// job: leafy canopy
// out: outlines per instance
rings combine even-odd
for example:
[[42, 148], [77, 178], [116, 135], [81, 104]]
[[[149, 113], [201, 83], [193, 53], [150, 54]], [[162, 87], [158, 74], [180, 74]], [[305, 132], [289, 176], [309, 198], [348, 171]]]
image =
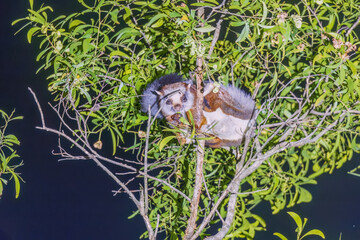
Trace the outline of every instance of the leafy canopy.
[[[134, 155], [137, 161], [125, 163], [145, 172], [144, 159], [150, 162], [145, 171], [154, 178], [148, 178], [148, 215], [140, 208], [133, 213], [148, 217], [151, 227], [164, 231], [169, 239], [176, 239], [184, 234], [189, 216], [190, 203], [184, 195], [191, 197], [194, 191], [196, 153], [192, 145], [179, 146], [172, 135], [179, 129], [168, 129], [160, 120], [155, 120], [147, 139], [144, 130], [144, 121], [149, 117], [139, 111], [139, 98], [146, 85], [162, 75], [177, 72], [191, 79], [195, 71], [197, 58], [202, 57], [204, 78], [248, 89], [256, 100], [258, 111], [253, 137], [247, 146], [240, 146], [238, 150], [244, 156], [241, 161], [233, 153], [223, 149], [205, 149], [204, 180], [198, 216], [199, 225], [207, 216], [214, 214], [214, 218], [200, 230], [199, 236], [204, 237], [209, 233], [205, 231], [213, 225], [218, 226], [229, 213], [228, 204], [230, 198], [226, 197], [217, 205], [221, 195], [239, 174], [243, 177], [239, 187], [235, 209], [235, 216], [225, 239], [245, 238], [252, 239], [258, 230], [264, 230], [265, 224], [261, 217], [252, 213], [252, 208], [263, 201], [269, 202], [274, 213], [299, 203], [311, 201], [311, 194], [304, 186], [316, 183], [316, 177], [324, 173], [331, 173], [350, 159], [354, 151], [358, 151], [360, 83], [357, 24], [360, 5], [358, 0], [281, 1], [277, 0], [232, 0], [226, 1], [206, 0], [197, 2], [176, 0], [152, 1], [116, 1], [104, 0], [88, 1], [78, 0], [84, 10], [65, 16], [53, 16], [51, 7], [42, 5], [36, 9], [31, 0], [28, 16], [13, 22], [24, 21], [29, 43], [33, 42], [36, 35], [41, 50], [36, 59], [42, 63], [39, 70], [47, 70], [49, 89], [53, 94], [57, 110], [63, 121], [78, 122], [71, 135], [86, 148], [108, 148], [107, 136], [111, 136], [112, 153], [118, 162], [122, 162], [121, 155], [123, 149]], [[139, 193], [139, 201], [143, 201], [143, 175], [130, 170], [134, 178], [119, 177], [121, 181], [135, 183], [134, 192]], [[196, 15], [200, 8], [205, 10], [204, 18]], [[183, 195], [172, 189], [177, 188]], [[216, 214], [211, 211], [215, 206]]]

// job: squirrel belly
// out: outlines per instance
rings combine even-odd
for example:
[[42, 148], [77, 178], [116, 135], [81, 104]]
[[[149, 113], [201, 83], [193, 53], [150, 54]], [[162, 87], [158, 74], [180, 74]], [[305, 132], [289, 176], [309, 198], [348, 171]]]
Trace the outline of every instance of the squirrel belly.
[[[205, 145], [214, 148], [227, 148], [241, 145], [245, 133], [250, 119], [251, 119], [255, 109], [255, 102], [251, 97], [241, 89], [231, 86], [225, 86], [212, 82], [205, 82], [204, 87], [204, 101], [200, 122], [201, 126], [196, 125], [197, 131], [201, 132], [207, 137], [211, 137], [211, 139], [206, 141]], [[194, 106], [197, 98], [195, 86], [191, 80], [185, 80], [180, 76], [176, 74], [170, 74], [157, 79], [146, 88], [141, 101], [142, 111], [147, 112], [150, 106], [151, 115], [161, 118], [165, 117], [166, 121], [171, 125], [179, 127], [182, 133], [177, 134], [178, 142], [182, 144], [191, 142], [190, 135], [191, 128], [180, 122], [181, 117], [187, 118], [188, 112], [195, 113]]]
[[208, 112], [204, 111], [204, 116], [208, 124], [202, 127], [202, 132], [211, 134], [221, 139], [231, 141], [237, 141], [242, 139], [247, 127], [249, 120], [245, 120], [225, 114], [220, 107], [217, 110], [212, 112]]
[[202, 127], [202, 131], [210, 136], [215, 136], [215, 138], [207, 141], [206, 145], [213, 148], [227, 148], [233, 146], [239, 146], [242, 142], [250, 119], [251, 119], [255, 109], [255, 101], [251, 98], [252, 97], [240, 89], [232, 86], [225, 86], [212, 82], [206, 84], [204, 92], [204, 104], [203, 113], [207, 123], [207, 125]]

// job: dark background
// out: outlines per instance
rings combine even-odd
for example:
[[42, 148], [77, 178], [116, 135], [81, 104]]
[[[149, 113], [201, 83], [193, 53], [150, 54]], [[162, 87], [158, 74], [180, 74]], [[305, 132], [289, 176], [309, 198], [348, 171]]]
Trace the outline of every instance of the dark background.
[[[89, 161], [80, 161], [60, 162], [50, 153], [57, 147], [57, 136], [34, 129], [40, 122], [39, 115], [32, 97], [26, 87], [32, 87], [44, 107], [47, 123], [56, 123], [56, 119], [45, 103], [51, 100], [47, 88], [47, 83], [44, 75], [35, 73], [40, 64], [34, 61], [39, 51], [37, 45], [28, 45], [26, 38], [26, 30], [15, 36], [14, 34], [22, 24], [12, 27], [11, 22], [27, 14], [28, 1], [15, 0], [10, 2], [2, 0], [0, 4], [1, 13], [0, 30], [0, 108], [9, 113], [15, 108], [18, 115], [24, 116], [24, 120], [13, 123], [9, 130], [19, 138], [21, 142], [18, 152], [26, 164], [19, 169], [26, 183], [21, 185], [20, 199], [14, 199], [14, 186], [12, 181], [5, 189], [3, 197], [0, 201], [0, 240], [30, 240], [47, 239], [51, 240], [76, 239], [138, 239], [145, 229], [143, 221], [139, 216], [130, 220], [126, 219], [136, 207], [125, 194], [113, 197], [112, 192], [116, 187], [112, 180], [93, 163]], [[302, 204], [290, 209], [309, 219], [307, 230], [317, 228], [323, 231], [329, 240], [338, 240], [341, 232], [343, 240], [360, 240], [360, 179], [346, 173], [358, 165], [359, 156], [354, 156], [353, 160], [332, 175], [325, 175], [318, 178], [318, 185], [308, 186], [314, 200], [308, 204]], [[278, 239], [272, 233], [279, 232], [284, 234], [290, 239], [296, 239], [294, 223], [285, 211], [273, 216], [267, 203], [255, 207], [255, 212], [264, 218], [267, 223], [268, 232], [257, 232], [256, 240]], [[76, 0], [56, 1], [43, 1], [53, 7], [56, 15], [72, 13], [79, 5]]]

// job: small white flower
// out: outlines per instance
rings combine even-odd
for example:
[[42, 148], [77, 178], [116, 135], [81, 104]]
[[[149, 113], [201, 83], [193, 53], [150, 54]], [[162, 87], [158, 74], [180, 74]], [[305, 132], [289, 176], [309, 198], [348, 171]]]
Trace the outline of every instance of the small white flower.
[[200, 46], [198, 49], [198, 54], [196, 55], [200, 56], [204, 56], [205, 55], [206, 47], [204, 46]]
[[297, 29], [301, 28], [302, 22], [302, 20], [300, 16], [298, 15], [292, 15], [292, 18], [295, 24], [296, 28], [299, 28]]
[[283, 24], [285, 21], [288, 15], [286, 12], [282, 12], [277, 15], [278, 20], [278, 24]]
[[190, 55], [195, 55], [196, 51], [196, 47], [195, 43], [192, 43], [191, 46], [190, 51]]
[[63, 48], [63, 45], [61, 41], [57, 41], [56, 44], [56, 50], [59, 51]]
[[323, 4], [323, 0], [317, 0], [315, 1], [318, 5], [322, 5]]

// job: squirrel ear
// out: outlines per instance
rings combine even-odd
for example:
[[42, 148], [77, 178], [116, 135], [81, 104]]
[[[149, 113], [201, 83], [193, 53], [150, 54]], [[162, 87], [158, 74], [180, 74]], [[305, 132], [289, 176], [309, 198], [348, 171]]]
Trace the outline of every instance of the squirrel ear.
[[158, 96], [163, 96], [163, 93], [159, 91], [155, 90], [156, 94], [160, 95]]

